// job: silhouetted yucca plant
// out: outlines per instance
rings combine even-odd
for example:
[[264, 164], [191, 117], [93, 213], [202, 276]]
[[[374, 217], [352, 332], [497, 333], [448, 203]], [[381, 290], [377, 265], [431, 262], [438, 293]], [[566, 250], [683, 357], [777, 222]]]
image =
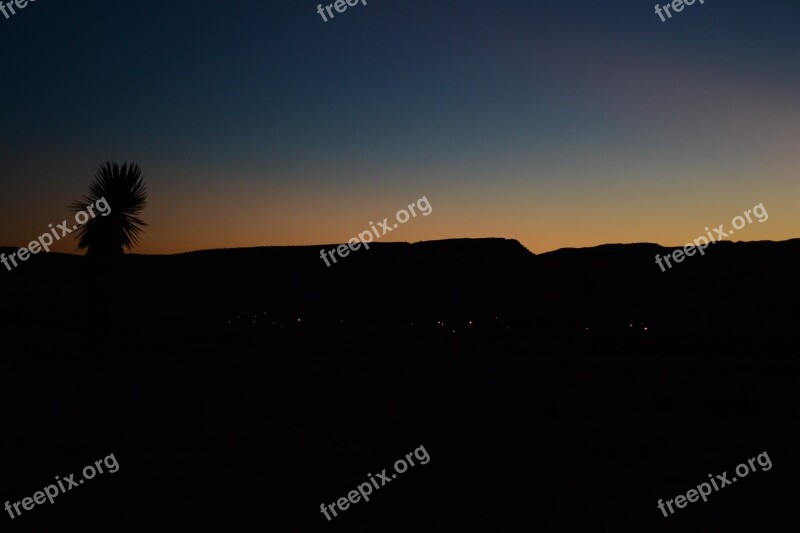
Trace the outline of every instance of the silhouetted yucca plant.
[[147, 194], [143, 181], [140, 167], [134, 163], [121, 165], [107, 161], [98, 168], [88, 194], [68, 207], [74, 212], [85, 211], [88, 206], [94, 204], [103, 197], [110, 208], [110, 214], [91, 218], [77, 230], [78, 249], [87, 249], [86, 256], [118, 256], [124, 254], [125, 249], [130, 249], [139, 242], [139, 237], [146, 225], [139, 217], [147, 202]]

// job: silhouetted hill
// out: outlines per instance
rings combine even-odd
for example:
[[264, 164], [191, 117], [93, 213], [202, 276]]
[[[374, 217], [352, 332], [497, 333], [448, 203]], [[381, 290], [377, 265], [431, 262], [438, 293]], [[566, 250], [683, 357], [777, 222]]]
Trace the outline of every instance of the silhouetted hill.
[[[583, 249], [564, 249], [535, 256], [514, 239], [457, 239], [415, 243], [376, 243], [327, 267], [320, 257], [320, 248], [331, 249], [336, 245], [211, 250], [164, 256], [127, 255], [120, 275], [125, 303], [122, 312], [145, 331], [169, 334], [205, 334], [238, 323], [256, 324], [249, 329], [312, 332], [346, 331], [353, 336], [387, 333], [413, 336], [420, 332], [503, 334], [521, 347], [544, 339], [617, 338], [646, 335], [708, 347], [723, 340], [783, 336], [794, 327], [795, 315], [788, 300], [800, 294], [795, 268], [800, 256], [800, 241], [733, 243], [719, 243], [664, 272], [655, 264], [655, 253], [666, 254], [673, 250], [653, 244], [608, 245]], [[26, 331], [41, 323], [64, 324], [90, 311], [98, 295], [89, 293], [82, 257], [57, 254], [37, 255], [14, 271], [2, 273], [2, 282], [15, 305], [5, 307], [6, 321]]]
[[[797, 468], [796, 299], [800, 241], [721, 244], [662, 273], [653, 256], [670, 250], [653, 244], [614, 245], [533, 255], [513, 240], [481, 239], [375, 245], [326, 268], [316, 246], [203, 251], [169, 256], [126, 256], [120, 270], [93, 275], [83, 257], [56, 254], [37, 256], [12, 273], [0, 272], [3, 317], [0, 400], [7, 408], [0, 422], [0, 451], [7, 460], [1, 478], [8, 501], [16, 502], [60, 476], [114, 452], [121, 469], [15, 520], [25, 531], [51, 531], [54, 524], [98, 522], [152, 525], [153, 519], [205, 531], [212, 516], [236, 532], [262, 523], [292, 531], [375, 531], [489, 531], [778, 531], [791, 512]], [[332, 502], [421, 444], [430, 452], [431, 463], [412, 470], [372, 500], [327, 523], [318, 504]], [[766, 451], [776, 466], [665, 519], [655, 505], [697, 486], [711, 473], [726, 472]]]

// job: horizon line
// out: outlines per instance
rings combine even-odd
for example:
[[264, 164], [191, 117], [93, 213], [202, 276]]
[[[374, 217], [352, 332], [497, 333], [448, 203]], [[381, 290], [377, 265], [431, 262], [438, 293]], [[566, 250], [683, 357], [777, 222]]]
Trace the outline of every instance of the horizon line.
[[[539, 256], [569, 250], [588, 250], [605, 247], [649, 246], [653, 246], [666, 250], [683, 248], [687, 245], [670, 246], [649, 242], [613, 243], [613, 242], [581, 247], [563, 247], [538, 253], [533, 252], [526, 247], [517, 239], [502, 237], [457, 237], [410, 242], [406, 241], [388, 241], [371, 243], [372, 248], [378, 245], [413, 245], [429, 243], [441, 243], [451, 241], [488, 241], [493, 240], [514, 242], [532, 255]], [[246, 250], [290, 248], [326, 248], [335, 247], [345, 243], [323, 243], [321, 244], [274, 245], [247, 246], [220, 248], [209, 248], [169, 253], [144, 253], [130, 252], [123, 255], [156, 257], [163, 256], [173, 256], [197, 253], [242, 250]], [[724, 240], [715, 242], [714, 244], [726, 243], [731, 244], [784, 243], [800, 240], [800, 236], [782, 240], [760, 239], [762, 240], [742, 241]], [[55, 252], [48, 252], [48, 254], [82, 257], [86, 254], [73, 252]], [[23, 247], [5, 246], [0, 246], [0, 252], [20, 250]]]

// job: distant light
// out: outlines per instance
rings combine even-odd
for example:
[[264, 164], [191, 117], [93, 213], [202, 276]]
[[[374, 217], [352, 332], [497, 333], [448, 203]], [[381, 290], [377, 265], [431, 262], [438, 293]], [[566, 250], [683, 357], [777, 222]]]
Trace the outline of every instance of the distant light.
[[648, 327], [644, 327], [644, 331], [648, 331]]
[[471, 321], [469, 321], [469, 324], [471, 325], [474, 323]]

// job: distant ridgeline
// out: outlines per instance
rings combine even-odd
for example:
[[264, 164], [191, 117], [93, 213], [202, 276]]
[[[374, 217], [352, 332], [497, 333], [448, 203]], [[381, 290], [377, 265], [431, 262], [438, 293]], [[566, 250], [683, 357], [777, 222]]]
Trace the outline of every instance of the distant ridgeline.
[[791, 341], [797, 315], [795, 299], [800, 292], [796, 266], [800, 257], [800, 239], [781, 242], [719, 243], [702, 259], [665, 273], [653, 267], [653, 256], [672, 250], [653, 244], [609, 245], [584, 249], [564, 249], [535, 256], [514, 239], [458, 239], [415, 243], [375, 243], [367, 253], [355, 254], [347, 264], [331, 270], [319, 261], [319, 246], [213, 250], [166, 256], [129, 255], [103, 288], [92, 281], [82, 257], [59, 254], [41, 255], [12, 272], [0, 273], [0, 288], [6, 296], [2, 319], [7, 335], [57, 328], [70, 332], [101, 314], [147, 335], [291, 343], [323, 343], [332, 337], [350, 339], [353, 347], [391, 342], [387, 349], [427, 348], [533, 350], [591, 346], [633, 351], [691, 347], [698, 350], [750, 349]]

